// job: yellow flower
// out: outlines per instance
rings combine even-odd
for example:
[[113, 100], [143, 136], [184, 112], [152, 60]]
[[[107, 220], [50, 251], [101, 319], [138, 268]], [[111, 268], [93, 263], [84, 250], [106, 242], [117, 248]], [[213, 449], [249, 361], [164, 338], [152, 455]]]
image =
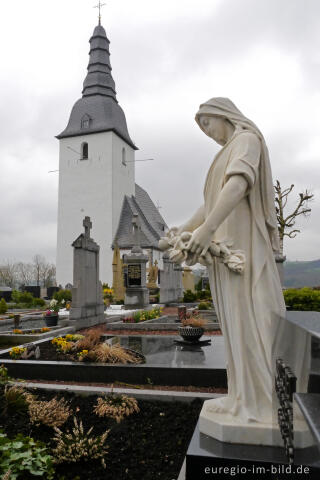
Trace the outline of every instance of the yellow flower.
[[26, 348], [20, 347], [13, 347], [10, 351], [10, 356], [16, 359], [20, 358], [22, 354], [26, 351]]

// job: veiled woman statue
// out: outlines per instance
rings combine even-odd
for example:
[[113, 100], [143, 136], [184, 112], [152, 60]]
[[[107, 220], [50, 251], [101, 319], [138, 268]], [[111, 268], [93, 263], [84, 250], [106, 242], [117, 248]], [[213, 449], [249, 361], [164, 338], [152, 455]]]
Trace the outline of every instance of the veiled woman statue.
[[[276, 406], [274, 400], [274, 360], [277, 355], [284, 356], [292, 362], [290, 366], [298, 378], [298, 390], [303, 391], [306, 385], [306, 375], [301, 373], [307, 365], [306, 336], [300, 356], [289, 353], [301, 344], [301, 337], [287, 330], [285, 316], [285, 306], [274, 254], [279, 249], [277, 223], [274, 202], [274, 192], [268, 151], [262, 134], [255, 124], [244, 116], [228, 98], [214, 98], [201, 105], [195, 119], [203, 132], [222, 146], [209, 169], [204, 188], [204, 203], [190, 220], [180, 227], [171, 229], [169, 233], [175, 240], [171, 245], [175, 254], [175, 260], [187, 260], [191, 265], [198, 261], [207, 265], [211, 290], [224, 341], [227, 365], [228, 389], [227, 396], [205, 402], [200, 419], [200, 430], [210, 435], [212, 428], [211, 421], [246, 426], [269, 425], [269, 433], [274, 430]], [[233, 431], [216, 438], [247, 443], [273, 443], [261, 438], [246, 442], [248, 432], [238, 436]]]

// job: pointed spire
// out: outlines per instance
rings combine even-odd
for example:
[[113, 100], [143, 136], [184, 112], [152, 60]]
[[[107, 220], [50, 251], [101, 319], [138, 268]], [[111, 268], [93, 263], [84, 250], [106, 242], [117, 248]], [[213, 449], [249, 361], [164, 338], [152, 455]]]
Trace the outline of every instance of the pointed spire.
[[111, 72], [112, 70], [110, 62], [109, 41], [106, 35], [105, 29], [100, 25], [95, 27], [92, 37], [90, 39], [90, 46], [88, 72], [85, 81], [84, 80], [82, 95], [86, 97], [94, 95], [100, 95], [112, 98], [117, 103], [115, 85]]
[[101, 25], [97, 25], [90, 40], [90, 46], [88, 72], [83, 85], [82, 97], [74, 105], [72, 109], [67, 127], [57, 136], [58, 139], [101, 132], [113, 131], [129, 145], [132, 149], [137, 150], [129, 135], [125, 115], [117, 100], [116, 95], [115, 84], [111, 72], [112, 70], [110, 62], [109, 42], [105, 30]]

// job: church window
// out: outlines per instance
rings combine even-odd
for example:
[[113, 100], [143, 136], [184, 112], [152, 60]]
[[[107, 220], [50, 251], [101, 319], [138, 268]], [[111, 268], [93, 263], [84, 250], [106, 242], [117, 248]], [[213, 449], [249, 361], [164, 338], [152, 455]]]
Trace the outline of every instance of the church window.
[[88, 144], [87, 142], [83, 142], [81, 146], [81, 160], [89, 159], [88, 158]]
[[91, 119], [89, 115], [86, 114], [82, 117], [81, 122], [81, 128], [84, 129], [88, 129], [90, 125], [90, 121]]
[[126, 166], [127, 165], [126, 160], [126, 150], [123, 146], [122, 151], [122, 164]]

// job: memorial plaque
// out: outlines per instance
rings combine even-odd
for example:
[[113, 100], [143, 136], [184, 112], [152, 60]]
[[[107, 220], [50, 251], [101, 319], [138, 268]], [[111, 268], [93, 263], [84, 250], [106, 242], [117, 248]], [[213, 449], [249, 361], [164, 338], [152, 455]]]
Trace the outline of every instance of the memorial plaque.
[[128, 265], [128, 272], [127, 276], [128, 280], [128, 286], [141, 286], [141, 265], [137, 264], [132, 264], [134, 265]]

